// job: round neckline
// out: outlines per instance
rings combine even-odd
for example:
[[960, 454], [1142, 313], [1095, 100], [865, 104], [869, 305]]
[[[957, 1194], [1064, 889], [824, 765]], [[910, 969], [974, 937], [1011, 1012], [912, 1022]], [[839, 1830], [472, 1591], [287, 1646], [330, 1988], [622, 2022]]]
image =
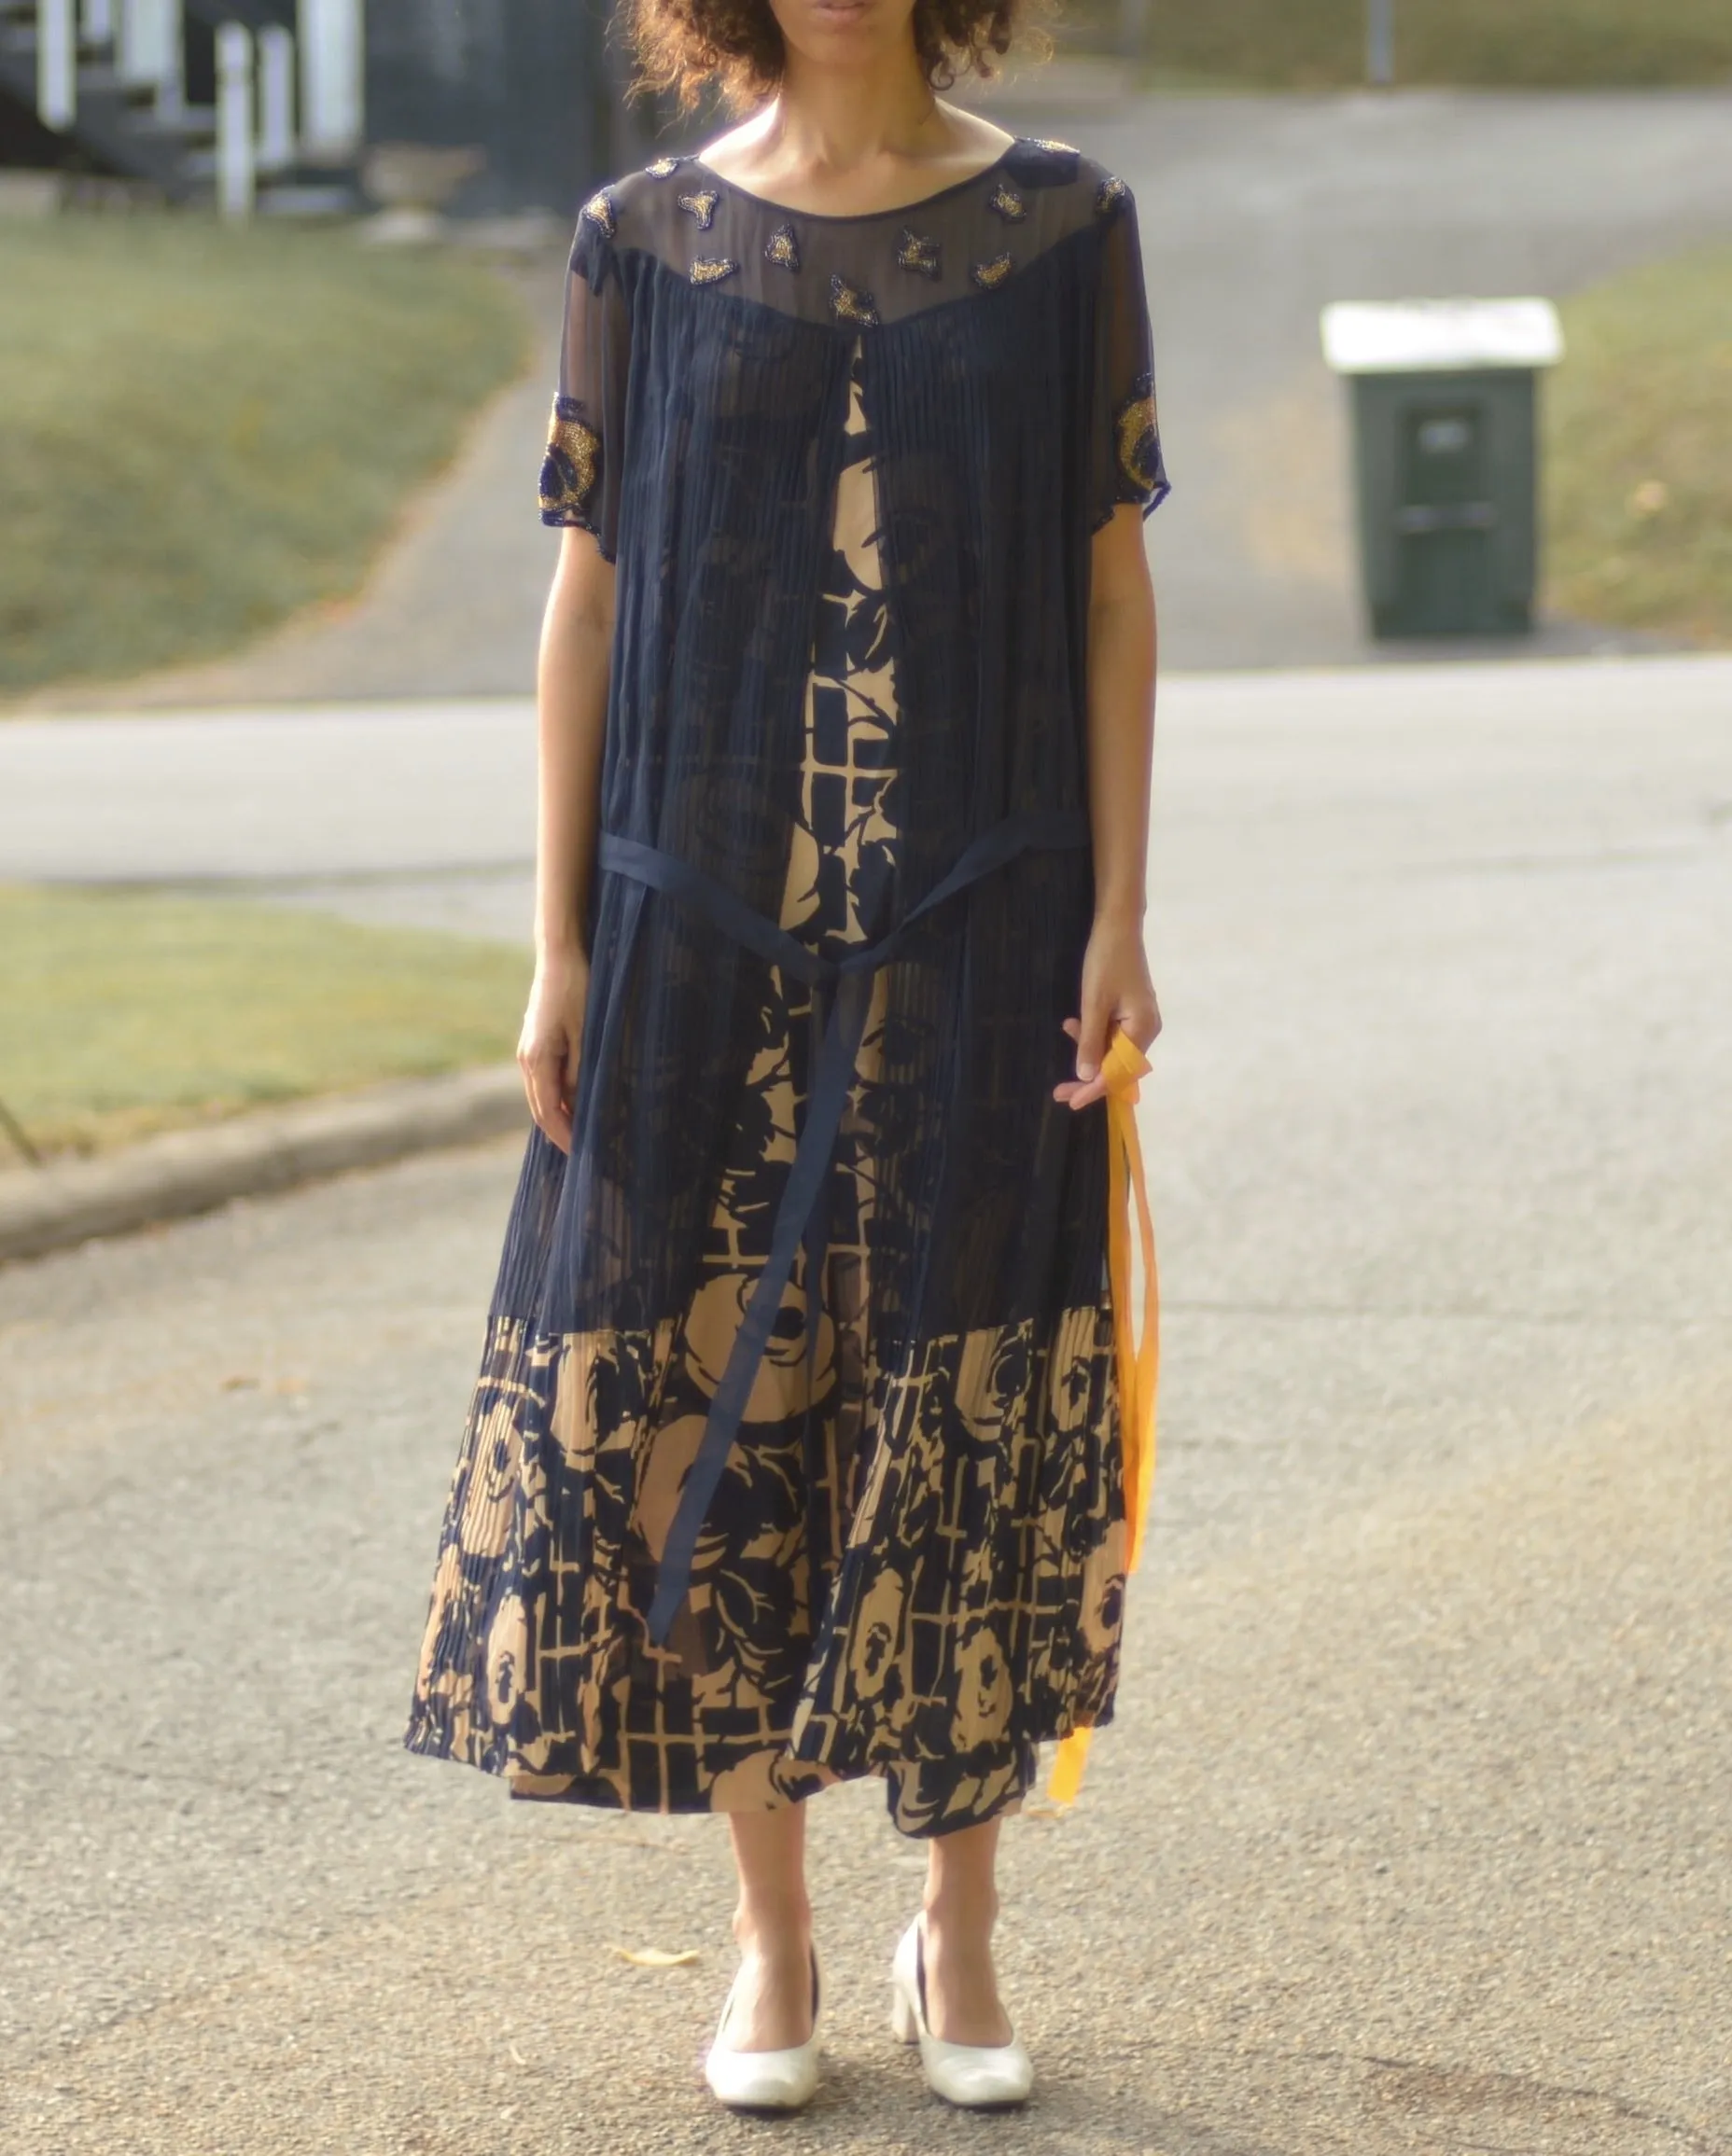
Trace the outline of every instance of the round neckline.
[[804, 210], [753, 192], [713, 168], [695, 153], [686, 152], [686, 160], [710, 178], [746, 201], [788, 218], [825, 224], [859, 224], [891, 216], [907, 216], [991, 177], [1027, 139], [1017, 134], [990, 163], [932, 193], [885, 209], [848, 213], [826, 213]]

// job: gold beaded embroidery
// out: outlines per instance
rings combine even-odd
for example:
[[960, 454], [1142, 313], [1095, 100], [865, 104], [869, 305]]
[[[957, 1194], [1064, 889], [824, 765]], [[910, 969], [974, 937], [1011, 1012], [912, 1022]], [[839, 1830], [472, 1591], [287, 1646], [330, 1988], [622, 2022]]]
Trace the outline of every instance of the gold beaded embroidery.
[[938, 239], [916, 234], [911, 228], [905, 227], [901, 230], [896, 256], [899, 265], [905, 270], [936, 279], [941, 273], [941, 247]]
[[1020, 222], [1027, 216], [1027, 208], [1024, 199], [1014, 188], [1000, 180], [987, 200], [987, 206], [1007, 222]]
[[1075, 146], [1052, 138], [1028, 137], [1033, 147], [1046, 152], [1076, 155], [1080, 154]]
[[735, 272], [740, 266], [735, 259], [728, 257], [700, 257], [693, 258], [689, 271], [690, 281], [695, 285], [709, 285], [719, 281]]
[[611, 240], [616, 234], [616, 216], [614, 203], [608, 188], [604, 188], [595, 192], [582, 206], [580, 216], [595, 224], [604, 234]]
[[854, 287], [838, 272], [833, 272], [831, 281], [831, 309], [837, 320], [875, 327], [879, 322], [878, 311], [872, 296]]
[[600, 466], [601, 436], [580, 417], [581, 408], [575, 399], [561, 395], [554, 399], [539, 484], [540, 508], [544, 517], [566, 519], [583, 516], [594, 488]]
[[672, 175], [677, 169], [680, 160], [675, 156], [666, 156], [652, 162], [645, 168], [650, 176], [659, 179], [663, 179]]
[[994, 289], [1004, 282], [1014, 267], [1013, 258], [1008, 251], [987, 260], [971, 265], [971, 275], [976, 285], [983, 289]]
[[708, 230], [712, 223], [716, 208], [720, 199], [719, 192], [712, 188], [677, 196], [677, 206], [694, 217], [701, 229]]
[[796, 234], [792, 224], [785, 223], [774, 230], [764, 245], [763, 254], [767, 260], [790, 271], [798, 271], [801, 265]]
[[1106, 215], [1128, 198], [1130, 191], [1127, 185], [1120, 176], [1109, 174], [1100, 184], [1095, 199], [1095, 208], [1097, 215]]
[[1139, 494], [1152, 493], [1159, 481], [1160, 461], [1157, 415], [1152, 375], [1146, 371], [1136, 377], [1130, 395], [1116, 411], [1115, 425], [1117, 456], [1123, 477]]

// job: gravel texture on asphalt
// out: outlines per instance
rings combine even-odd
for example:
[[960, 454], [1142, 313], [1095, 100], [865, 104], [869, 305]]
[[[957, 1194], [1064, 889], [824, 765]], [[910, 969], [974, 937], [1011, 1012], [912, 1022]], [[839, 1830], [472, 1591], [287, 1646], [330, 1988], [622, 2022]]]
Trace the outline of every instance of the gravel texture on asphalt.
[[[512, 1144], [423, 1159], [0, 1273], [0, 2126], [29, 2156], [469, 2156], [799, 2148], [1166, 2156], [1721, 2156], [1732, 2147], [1726, 2036], [1731, 1913], [1732, 1262], [1725, 952], [1732, 946], [1731, 716], [1669, 666], [1613, 671], [1627, 693], [1502, 694], [1509, 675], [1426, 675], [1423, 693], [1316, 677], [1176, 703], [1162, 730], [1150, 937], [1168, 1023], [1145, 1107], [1166, 1294], [1161, 1464], [1115, 1722], [1097, 1738], [1079, 1807], [1006, 1829], [1000, 1972], [1040, 2079], [1027, 2114], [988, 2120], [943, 2110], [886, 2028], [888, 1954], [919, 1893], [921, 1852], [895, 1838], [874, 1783], [815, 1801], [813, 1877], [829, 1987], [824, 2091], [804, 2118], [775, 2128], [718, 2113], [697, 2070], [733, 1963], [723, 1827], [517, 1806], [480, 1774], [404, 1756], [398, 1743], [442, 1504], [515, 1164]], [[691, 1967], [636, 1968], [618, 1946], [696, 1949]]]

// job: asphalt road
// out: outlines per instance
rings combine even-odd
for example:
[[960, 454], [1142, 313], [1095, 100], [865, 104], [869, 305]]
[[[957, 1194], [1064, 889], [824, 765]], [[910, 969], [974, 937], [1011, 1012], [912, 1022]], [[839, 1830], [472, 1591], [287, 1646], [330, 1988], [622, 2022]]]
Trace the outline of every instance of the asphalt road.
[[[1359, 618], [1344, 398], [1321, 359], [1317, 318], [1330, 299], [1569, 292], [1630, 263], [1732, 231], [1732, 90], [1555, 94], [1411, 91], [1376, 95], [1102, 97], [1099, 76], [1071, 74], [1048, 80], [1030, 74], [998, 113], [1002, 125], [1081, 143], [1132, 182], [1144, 242], [1163, 425], [1175, 492], [1147, 527], [1162, 600], [1165, 663], [1181, 670], [1362, 663], [1390, 655], [1365, 641]], [[457, 464], [427, 489], [357, 600], [305, 616], [246, 654], [107, 690], [61, 689], [35, 701], [63, 708], [215, 705], [527, 692], [554, 541], [537, 521], [534, 494], [552, 383], [564, 258], [554, 254], [511, 271], [542, 332], [543, 353], [532, 373], [484, 413]], [[1579, 625], [1550, 623], [1523, 650], [1543, 656], [1640, 644]], [[1409, 661], [1457, 655], [1434, 645], [1403, 649]]]
[[[1732, 2148], [1727, 2043], [1732, 1819], [1732, 1264], [1725, 953], [1732, 944], [1732, 704], [1724, 666], [1663, 662], [1187, 683], [1163, 712], [1150, 935], [1168, 1022], [1147, 1108], [1166, 1298], [1161, 1465], [1115, 1725], [1099, 1735], [1078, 1810], [1007, 1829], [1001, 1968], [1041, 2079], [1026, 2116], [979, 2120], [941, 2110], [885, 2029], [889, 1950], [916, 1897], [920, 1866], [865, 1783], [816, 1801], [814, 1878], [830, 1987], [825, 2091], [811, 2114], [775, 2128], [719, 2114], [697, 2070], [732, 1965], [725, 1833], [715, 1820], [631, 1819], [513, 1805], [485, 1778], [398, 1748], [433, 1551], [515, 1161], [511, 1148], [443, 1156], [0, 1274], [0, 2131], [27, 2156], [579, 2156], [600, 2150], [1010, 2149], [1035, 2156], [1722, 2156]], [[620, 1959], [616, 1945], [697, 1949], [693, 1966], [658, 1973]]]

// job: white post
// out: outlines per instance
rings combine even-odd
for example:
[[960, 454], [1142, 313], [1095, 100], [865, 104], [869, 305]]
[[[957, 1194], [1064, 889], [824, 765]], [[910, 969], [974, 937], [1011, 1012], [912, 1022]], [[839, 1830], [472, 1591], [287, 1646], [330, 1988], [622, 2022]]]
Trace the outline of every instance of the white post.
[[81, 35], [85, 46], [99, 47], [107, 45], [115, 36], [115, 24], [112, 0], [84, 0], [82, 10]]
[[273, 174], [288, 170], [295, 163], [294, 99], [295, 42], [292, 34], [283, 25], [270, 25], [258, 33], [259, 121], [256, 163], [259, 173]]
[[1380, 87], [1391, 86], [1395, 78], [1394, 25], [1394, 0], [1368, 0], [1367, 29], [1367, 77], [1372, 84]]
[[216, 34], [216, 173], [218, 209], [224, 218], [233, 220], [251, 216], [255, 193], [255, 131], [252, 35], [244, 25], [228, 22]]
[[184, 71], [184, 25], [181, 0], [156, 0], [157, 53], [154, 78], [156, 85], [156, 110], [159, 118], [172, 122], [180, 119], [185, 112]]
[[120, 0], [119, 30], [117, 66], [122, 81], [133, 87], [153, 87], [158, 83], [161, 43], [160, 25], [161, 12], [161, 0]]
[[36, 56], [37, 60], [36, 105], [38, 118], [46, 128], [58, 132], [70, 128], [77, 115], [77, 30], [74, 0], [37, 0]]
[[364, 133], [364, 0], [298, 0], [298, 40], [300, 63], [300, 143], [312, 161], [341, 162], [358, 153]]

